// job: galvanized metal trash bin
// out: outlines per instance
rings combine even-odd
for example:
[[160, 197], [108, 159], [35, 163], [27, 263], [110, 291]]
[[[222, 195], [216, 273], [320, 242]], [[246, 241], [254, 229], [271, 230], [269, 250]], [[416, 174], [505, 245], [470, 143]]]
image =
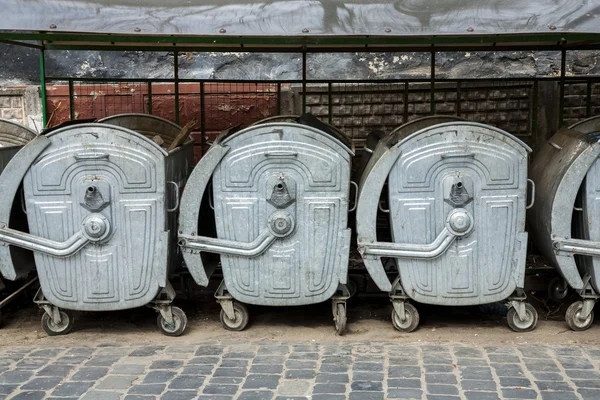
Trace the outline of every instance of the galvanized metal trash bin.
[[[183, 194], [181, 204], [179, 244], [182, 248], [186, 265], [199, 285], [206, 286], [215, 266], [203, 262], [202, 253], [219, 253], [224, 279], [215, 295], [222, 307], [221, 322], [227, 330], [243, 330], [247, 324], [249, 315], [243, 303], [267, 306], [296, 306], [323, 302], [332, 298], [334, 319], [338, 333], [343, 333], [346, 325], [346, 300], [349, 296], [346, 285], [351, 230], [347, 229], [350, 180], [351, 151], [348, 144], [341, 141], [336, 133], [293, 122], [259, 124], [218, 139], [194, 169]], [[217, 237], [198, 236], [203, 221], [199, 221], [201, 201], [211, 181]]]
[[567, 310], [565, 319], [570, 329], [578, 331], [587, 329], [592, 325], [594, 318], [593, 308], [600, 294], [600, 232], [598, 203], [600, 187], [600, 137], [600, 117], [594, 117], [560, 130], [551, 138], [537, 154], [532, 165], [530, 177], [535, 180], [537, 188], [536, 206], [528, 211], [528, 221], [534, 242], [543, 255], [555, 266], [565, 282], [554, 280], [549, 288], [554, 299], [563, 300], [566, 296], [569, 286], [577, 291], [583, 300], [574, 302]]
[[[30, 129], [18, 123], [4, 119], [0, 119], [0, 174], [11, 160], [23, 146], [37, 137], [37, 133]], [[15, 260], [15, 270], [10, 273], [4, 274], [4, 269], [0, 265], [0, 271], [4, 279], [13, 280], [25, 277], [31, 272], [34, 266], [31, 254], [26, 250], [18, 249], [11, 249], [12, 256]], [[9, 219], [10, 227], [14, 229], [27, 229], [27, 220], [22, 204], [22, 195], [17, 195], [14, 199], [11, 207]], [[4, 283], [0, 280], [0, 289], [4, 288]], [[0, 196], [5, 196], [1, 192]]]
[[[158, 326], [166, 335], [180, 335], [186, 327], [186, 316], [180, 309], [170, 306], [175, 294], [168, 280], [168, 263], [171, 245], [166, 215], [177, 210], [177, 202], [170, 204], [167, 199], [170, 190], [177, 199], [180, 170], [188, 167], [190, 151], [184, 145], [169, 153], [144, 136], [125, 128], [102, 124], [81, 124], [53, 131], [30, 142], [11, 161], [0, 178], [0, 243], [0, 261], [5, 273], [12, 274], [15, 268], [8, 245], [33, 250], [41, 288], [35, 300], [45, 312], [42, 318], [42, 326], [49, 335], [66, 334], [72, 329], [74, 318], [68, 311], [103, 311], [127, 309], [148, 305], [159, 311]], [[21, 181], [24, 189], [30, 234], [6, 228], [11, 205]]]
[[[533, 330], [537, 322], [537, 313], [531, 305], [525, 303], [524, 282], [526, 248], [525, 215], [527, 191], [527, 168], [529, 148], [522, 142], [504, 131], [481, 124], [457, 120], [449, 122], [447, 117], [435, 117], [408, 123], [381, 140], [367, 164], [359, 185], [357, 213], [357, 244], [368, 271], [379, 288], [389, 293], [394, 306], [392, 320], [396, 329], [409, 332], [417, 328], [419, 321], [418, 310], [406, 301], [411, 299], [421, 303], [449, 306], [478, 305], [508, 300], [508, 324], [515, 331]], [[387, 181], [388, 189], [389, 218], [393, 242], [378, 242], [376, 220], [381, 193]], [[382, 264], [382, 256], [396, 259], [399, 276], [391, 283]]]

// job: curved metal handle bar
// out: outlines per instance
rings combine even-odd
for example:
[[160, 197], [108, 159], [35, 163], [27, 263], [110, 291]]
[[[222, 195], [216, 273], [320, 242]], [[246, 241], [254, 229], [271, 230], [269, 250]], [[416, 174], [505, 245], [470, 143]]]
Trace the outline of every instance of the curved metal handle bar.
[[390, 209], [384, 209], [382, 205], [382, 204], [381, 200], [378, 204], [378, 208], [381, 212], [385, 213], [389, 213], [390, 211]]
[[84, 236], [81, 231], [72, 236], [64, 242], [59, 242], [43, 238], [8, 228], [0, 228], [0, 242], [20, 247], [29, 250], [42, 253], [56, 257], [68, 257], [78, 252], [91, 241]]
[[560, 240], [556, 240], [553, 242], [553, 246], [556, 252], [562, 252], [571, 254], [575, 254], [591, 256], [600, 256], [600, 242], [596, 242], [592, 241], [577, 239], [564, 239]]
[[349, 212], [353, 212], [356, 210], [358, 203], [358, 196], [359, 188], [357, 183], [353, 181], [350, 181], [350, 185], [353, 186], [354, 186], [355, 190], [354, 197], [354, 203], [352, 208], [347, 211]]
[[75, 160], [99, 160], [108, 159], [109, 155], [105, 153], [82, 153], [74, 155]]
[[366, 244], [359, 243], [359, 252], [364, 255], [372, 255], [380, 257], [404, 257], [414, 258], [431, 259], [439, 257], [446, 252], [446, 251], [458, 236], [449, 231], [445, 227], [432, 243], [428, 244], [403, 244], [387, 242], [378, 242]]
[[175, 190], [175, 205], [173, 208], [169, 208], [168, 207], [167, 212], [172, 212], [176, 211], [179, 207], [180, 201], [180, 188], [178, 184], [176, 182], [172, 181], [168, 181], [167, 184], [169, 184], [173, 186]]
[[187, 249], [205, 252], [236, 256], [251, 257], [255, 257], [264, 253], [273, 243], [278, 238], [265, 229], [253, 242], [241, 242], [198, 236], [179, 235], [180, 241], [179, 243], [182, 248]]
[[532, 188], [531, 193], [531, 202], [526, 207], [526, 209], [530, 209], [535, 203], [535, 196], [536, 192], [535, 187], [536, 189], [535, 182], [531, 179], [527, 179], [527, 182], [530, 183]]

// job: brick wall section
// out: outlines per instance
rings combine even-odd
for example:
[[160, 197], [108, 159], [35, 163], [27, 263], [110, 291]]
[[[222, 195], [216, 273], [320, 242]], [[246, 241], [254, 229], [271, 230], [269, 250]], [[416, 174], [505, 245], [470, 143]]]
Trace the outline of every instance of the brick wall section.
[[[149, 89], [147, 83], [98, 83], [96, 84], [74, 84], [74, 111], [76, 119], [100, 118], [123, 113], [149, 113], [151, 107], [152, 114], [175, 122], [175, 97], [173, 84], [152, 83], [152, 103], [149, 102]], [[213, 141], [222, 131], [236, 127], [242, 128], [267, 117], [276, 115], [278, 107], [277, 84], [221, 83], [205, 84], [204, 120], [207, 144]], [[183, 126], [192, 121], [196, 122], [192, 129], [192, 135], [196, 141], [196, 159], [201, 156], [202, 150], [199, 145], [202, 141], [201, 128], [201, 116], [200, 83], [180, 83], [179, 88], [179, 105], [180, 125]], [[70, 119], [69, 85], [60, 85], [47, 85], [47, 111], [49, 118], [49, 126], [54, 126]]]
[[[431, 94], [429, 85], [411, 83], [407, 88], [404, 83], [388, 84], [353, 84], [333, 85], [331, 98], [327, 93], [327, 86], [312, 86], [307, 89], [307, 110], [325, 120], [329, 121], [329, 100], [331, 99], [331, 122], [352, 137], [357, 147], [361, 147], [368, 132], [374, 129], [381, 129], [389, 133], [404, 122], [432, 114], [430, 102]], [[535, 138], [532, 133], [533, 93], [534, 86], [532, 82], [519, 83], [498, 85], [486, 85], [471, 83], [462, 83], [459, 93], [456, 84], [437, 83], [434, 95], [436, 114], [447, 115], [457, 115], [468, 120], [489, 124], [505, 130], [517, 136], [532, 146]]]

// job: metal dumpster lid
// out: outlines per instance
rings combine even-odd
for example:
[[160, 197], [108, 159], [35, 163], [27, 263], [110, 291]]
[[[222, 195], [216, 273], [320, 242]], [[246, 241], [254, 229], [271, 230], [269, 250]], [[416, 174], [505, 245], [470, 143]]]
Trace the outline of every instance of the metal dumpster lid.
[[[122, 42], [155, 45], [171, 46], [175, 43], [204, 46], [229, 45], [279, 45], [285, 47], [296, 45], [332, 46], [345, 47], [369, 44], [389, 45], [408, 44], [425, 46], [429, 44], [452, 45], [505, 43], [510, 46], [523, 42], [550, 45], [561, 43], [599, 43], [600, 25], [597, 2], [586, 0], [531, 0], [527, 1], [499, 0], [482, 1], [476, 0], [412, 0], [408, 1], [392, 0], [260, 0], [145, 0], [8, 0], [3, 3], [3, 17], [0, 21], [0, 40], [52, 40], [63, 43], [85, 43], [88, 47], [101, 42], [108, 45]], [[99, 35], [127, 35], [106, 40], [72, 33]], [[158, 34], [164, 37], [157, 41]]]
[[37, 133], [29, 128], [10, 120], [0, 118], [0, 148], [13, 147], [25, 145], [30, 141], [37, 137]]

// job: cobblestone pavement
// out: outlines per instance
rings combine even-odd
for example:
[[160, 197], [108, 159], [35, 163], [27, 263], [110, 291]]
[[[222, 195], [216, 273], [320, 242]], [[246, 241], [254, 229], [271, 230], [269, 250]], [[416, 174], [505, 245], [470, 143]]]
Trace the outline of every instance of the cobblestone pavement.
[[192, 344], [123, 346], [108, 344], [91, 347], [54, 348], [0, 347], [0, 392], [3, 398], [19, 399], [66, 398], [98, 399], [102, 400], [183, 399], [245, 400], [256, 399], [370, 400], [375, 399], [546, 399], [551, 400], [600, 399], [600, 346], [564, 346], [540, 345], [490, 346], [371, 343], [274, 344], [270, 343], [214, 343]]

